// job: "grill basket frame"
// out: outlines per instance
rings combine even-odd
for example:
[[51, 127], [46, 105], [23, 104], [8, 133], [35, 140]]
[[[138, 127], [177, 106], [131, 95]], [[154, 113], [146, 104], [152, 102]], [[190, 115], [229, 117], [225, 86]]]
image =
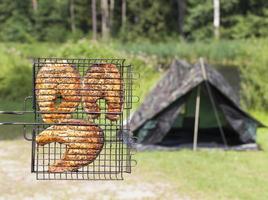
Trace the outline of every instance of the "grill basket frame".
[[[35, 122], [32, 131], [32, 144], [31, 167], [31, 171], [36, 174], [36, 179], [41, 180], [124, 180], [124, 173], [131, 173], [132, 164], [135, 162], [132, 158], [131, 145], [127, 141], [126, 137], [130, 137], [129, 119], [133, 101], [133, 83], [134, 77], [131, 65], [125, 65], [125, 59], [82, 59], [76, 58], [72, 59], [60, 58], [36, 58], [33, 62], [33, 109]], [[48, 171], [48, 167], [57, 161], [61, 159], [66, 149], [66, 145], [54, 142], [43, 146], [36, 144], [36, 138], [42, 131], [56, 124], [48, 124], [43, 122], [36, 95], [36, 80], [37, 74], [42, 67], [48, 63], [55, 64], [67, 64], [74, 66], [79, 72], [82, 78], [90, 67], [93, 65], [104, 64], [112, 64], [116, 66], [120, 73], [123, 85], [123, 108], [118, 120], [113, 122], [107, 119], [104, 115], [108, 113], [106, 101], [102, 100], [98, 101], [100, 107], [102, 108], [100, 117], [96, 119], [93, 119], [93, 123], [99, 126], [103, 130], [104, 136], [104, 143], [103, 148], [96, 159], [90, 164], [72, 172], [53, 173]], [[87, 121], [88, 113], [84, 110], [82, 102], [79, 106], [72, 114], [72, 118]], [[74, 126], [79, 126], [78, 124]]]

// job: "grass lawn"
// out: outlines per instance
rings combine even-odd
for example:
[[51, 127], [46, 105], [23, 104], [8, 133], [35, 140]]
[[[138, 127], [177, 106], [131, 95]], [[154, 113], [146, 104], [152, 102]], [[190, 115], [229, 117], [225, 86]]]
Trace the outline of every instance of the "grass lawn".
[[[268, 199], [268, 172], [267, 168], [268, 164], [268, 129], [264, 128], [258, 130], [257, 141], [263, 150], [261, 151], [247, 151], [241, 152], [233, 151], [211, 150], [199, 150], [197, 153], [190, 150], [186, 150], [170, 152], [143, 152], [135, 154], [138, 161], [137, 171], [144, 176], [142, 180], [148, 180], [155, 182], [167, 181], [174, 186], [174, 192], [178, 191], [183, 194], [186, 194], [194, 199], [246, 199], [250, 200], [255, 199]], [[254, 116], [266, 124], [268, 123], [268, 116], [262, 113], [256, 112], [251, 112]]]
[[268, 183], [268, 174], [267, 170], [268, 160], [268, 156], [267, 152], [240, 152], [213, 150], [208, 151], [202, 150], [197, 152], [193, 152], [189, 150], [181, 150], [183, 151], [167, 152], [148, 152], [138, 153], [136, 157], [138, 161], [137, 172], [142, 176], [144, 181], [157, 182], [167, 181], [174, 186], [173, 190], [174, 194], [177, 191], [194, 199], [250, 199], [268, 199], [268, 193], [267, 189]]
[[[11, 128], [2, 126], [0, 130], [2, 142], [0, 141], [1, 145], [0, 178], [1, 178], [0, 185], [5, 185], [5, 187], [1, 187], [0, 192], [4, 199], [11, 198], [46, 198], [44, 191], [49, 192], [50, 198], [67, 199], [70, 197], [76, 197], [88, 199], [92, 194], [101, 199], [178, 199], [206, 199], [210, 200], [219, 199], [268, 199], [268, 172], [267, 168], [268, 164], [268, 129], [258, 129], [258, 142], [264, 151], [254, 151], [242, 152], [215, 150], [200, 150], [196, 152], [189, 150], [185, 150], [166, 152], [161, 151], [147, 152], [139, 152], [135, 154], [135, 158], [138, 162], [131, 175], [127, 175], [124, 182], [76, 182], [56, 182], [46, 182], [35, 181], [35, 176], [30, 174], [30, 144], [20, 139], [13, 140], [21, 134], [21, 128], [17, 127]], [[1, 109], [6, 108], [6, 110], [19, 109], [19, 104], [13, 103], [1, 102]], [[252, 114], [266, 124], [268, 123], [268, 116], [262, 113], [251, 111]], [[12, 120], [11, 116], [1, 116], [0, 121], [7, 121]], [[32, 188], [25, 187], [25, 183], [31, 186]], [[22, 120], [31, 120], [30, 117]], [[12, 185], [12, 191], [8, 185]], [[58, 185], [53, 187], [53, 183]], [[96, 188], [92, 191], [90, 188]], [[20, 155], [17, 160], [18, 153]]]

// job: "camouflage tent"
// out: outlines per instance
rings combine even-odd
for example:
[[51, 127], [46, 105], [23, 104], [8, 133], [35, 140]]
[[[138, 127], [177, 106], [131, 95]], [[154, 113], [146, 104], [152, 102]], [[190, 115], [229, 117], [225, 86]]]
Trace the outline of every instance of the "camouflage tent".
[[[261, 124], [240, 108], [239, 99], [229, 84], [220, 73], [206, 64], [199, 62], [193, 66], [183, 61], [174, 61], [168, 71], [146, 98], [138, 110], [133, 115], [130, 121], [130, 127], [137, 139], [137, 143], [146, 144], [176, 145], [186, 143], [192, 143], [194, 135], [194, 126], [198, 126], [198, 132], [197, 141], [207, 143], [211, 142], [224, 144], [228, 146], [255, 142], [256, 136], [256, 130]], [[198, 112], [197, 116], [197, 106], [196, 102], [199, 97]]]

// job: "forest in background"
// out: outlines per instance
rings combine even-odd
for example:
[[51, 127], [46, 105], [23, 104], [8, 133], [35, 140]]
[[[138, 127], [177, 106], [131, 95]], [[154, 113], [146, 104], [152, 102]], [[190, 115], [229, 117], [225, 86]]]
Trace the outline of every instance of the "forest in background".
[[156, 0], [68, 0], [55, 0], [51, 1], [47, 0], [2, 0], [0, 4], [0, 41], [25, 42], [43, 41], [58, 42], [63, 42], [67, 40], [76, 40], [84, 37], [88, 38], [99, 39], [116, 38], [125, 41], [138, 41], [144, 39], [154, 41], [164, 41], [171, 38], [177, 40], [183, 39], [188, 41], [199, 40], [207, 40], [215, 36], [225, 39], [237, 39], [268, 36], [268, 0]]
[[1, 68], [0, 81], [0, 101], [5, 100], [20, 101], [26, 96], [31, 94], [31, 63], [33, 57], [48, 57], [125, 58], [133, 65], [136, 72], [141, 74], [140, 85], [144, 86], [136, 89], [136, 94], [142, 98], [147, 93], [174, 58], [186, 60], [193, 63], [197, 61], [199, 57], [204, 57], [207, 62], [215, 66], [231, 66], [239, 69], [241, 74], [241, 103], [244, 108], [250, 110], [268, 111], [268, 86], [267, 82], [268, 72], [267, 68], [268, 64], [267, 54], [268, 50], [268, 0], [262, 0], [130, 0], [56, 0], [52, 1], [44, 0], [1, 0], [0, 5], [0, 64]]

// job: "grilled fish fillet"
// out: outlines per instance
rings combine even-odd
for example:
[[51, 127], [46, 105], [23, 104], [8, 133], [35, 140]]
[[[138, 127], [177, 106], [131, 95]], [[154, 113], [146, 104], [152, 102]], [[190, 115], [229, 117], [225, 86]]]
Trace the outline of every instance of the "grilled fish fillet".
[[85, 110], [88, 114], [90, 119], [94, 119], [99, 117], [101, 110], [97, 102], [100, 99], [106, 99], [107, 109], [106, 118], [112, 121], [115, 121], [119, 119], [122, 110], [123, 104], [123, 81], [121, 77], [120, 73], [116, 66], [112, 64], [94, 64], [87, 72], [83, 79], [82, 85], [83, 89], [83, 95], [82, 93], [83, 102]]
[[[80, 75], [74, 66], [68, 64], [62, 63], [59, 64], [55, 63], [48, 63], [43, 65], [39, 71], [38, 71], [35, 83], [36, 98], [38, 103], [39, 108], [42, 113], [42, 117], [44, 122], [49, 123], [56, 123], [61, 121], [61, 119], [67, 119], [71, 118], [71, 113], [75, 111], [81, 100], [81, 79]], [[56, 102], [59, 97], [61, 98], [61, 102], [58, 103]]]
[[[57, 142], [66, 145], [66, 150], [64, 154], [61, 159], [50, 165], [48, 171], [51, 172], [60, 172], [77, 171], [78, 169], [91, 163], [97, 158], [103, 147], [104, 143], [104, 137], [102, 129], [98, 126], [93, 124], [90, 122], [86, 122], [82, 120], [76, 120], [68, 119], [62, 121], [63, 125], [54, 125], [48, 128], [38, 135], [36, 139], [37, 144], [42, 146], [53, 142]], [[68, 122], [71, 125], [64, 125]]]

